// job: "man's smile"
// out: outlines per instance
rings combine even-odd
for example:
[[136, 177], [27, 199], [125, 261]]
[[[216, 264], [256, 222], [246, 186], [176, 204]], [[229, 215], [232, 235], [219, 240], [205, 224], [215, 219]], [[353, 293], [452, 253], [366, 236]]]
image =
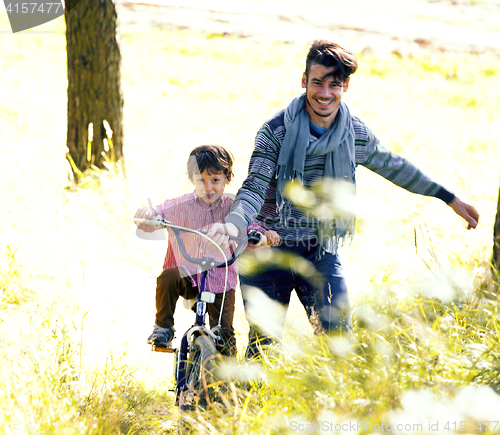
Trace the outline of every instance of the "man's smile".
[[315, 100], [320, 104], [323, 105], [328, 105], [332, 103], [333, 101], [333, 99], [327, 99], [329, 100], [321, 99], [316, 98]]

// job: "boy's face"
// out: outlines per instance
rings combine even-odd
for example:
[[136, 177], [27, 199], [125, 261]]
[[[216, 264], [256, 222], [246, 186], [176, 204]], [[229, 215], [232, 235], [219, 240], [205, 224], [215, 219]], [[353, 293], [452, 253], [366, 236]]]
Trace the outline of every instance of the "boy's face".
[[224, 173], [220, 172], [214, 173], [210, 173], [206, 170], [200, 173], [194, 173], [192, 181], [194, 185], [197, 196], [204, 202], [209, 205], [215, 204], [223, 194], [225, 187], [229, 182]]

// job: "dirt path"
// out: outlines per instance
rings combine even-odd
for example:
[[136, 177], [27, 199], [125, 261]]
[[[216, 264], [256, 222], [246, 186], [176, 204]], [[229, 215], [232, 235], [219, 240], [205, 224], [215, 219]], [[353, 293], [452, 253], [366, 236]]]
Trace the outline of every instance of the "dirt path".
[[120, 23], [123, 30], [134, 27], [163, 26], [174, 28], [190, 28], [220, 34], [229, 34], [256, 39], [307, 42], [322, 36], [343, 43], [358, 51], [369, 50], [382, 54], [396, 51], [402, 55], [407, 55], [413, 52], [442, 52], [465, 51], [479, 53], [492, 52], [500, 56], [500, 2], [495, 0], [472, 4], [464, 1], [382, 0], [375, 3], [371, 0], [311, 0], [305, 3], [298, 0], [215, 0], [208, 1], [192, 0], [143, 0], [139, 1], [117, 0]]

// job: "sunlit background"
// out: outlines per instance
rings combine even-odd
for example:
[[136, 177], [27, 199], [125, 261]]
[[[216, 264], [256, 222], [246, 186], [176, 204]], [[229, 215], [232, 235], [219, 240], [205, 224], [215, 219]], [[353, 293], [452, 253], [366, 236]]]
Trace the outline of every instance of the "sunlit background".
[[[381, 6], [360, 11], [361, 2], [333, 5], [318, 1], [311, 8], [296, 2], [215, 2], [211, 7], [227, 18], [228, 33], [201, 3], [168, 3], [169, 9], [119, 7], [124, 113], [125, 170], [92, 175], [78, 187], [69, 181], [66, 157], [66, 58], [63, 18], [18, 34], [11, 34], [5, 9], [0, 7], [0, 181], [0, 276], [2, 287], [0, 322], [0, 396], [2, 420], [13, 422], [0, 433], [47, 433], [59, 424], [71, 433], [101, 433], [80, 417], [82, 405], [58, 394], [53, 385], [65, 378], [80, 396], [97, 400], [111, 393], [125, 402], [115, 386], [138, 383], [150, 401], [154, 391], [165, 391], [172, 387], [172, 355], [153, 353], [145, 342], [154, 322], [155, 277], [161, 272], [167, 241], [145, 241], [135, 237], [134, 209], [191, 191], [185, 168], [190, 149], [201, 144], [221, 144], [235, 155], [235, 179], [227, 190], [235, 193], [245, 177], [255, 135], [261, 124], [301, 92], [300, 81], [308, 46], [316, 33], [349, 44], [359, 53], [359, 67], [344, 98], [353, 113], [361, 117], [387, 147], [403, 155], [464, 200], [475, 205], [481, 214], [480, 226], [468, 232], [458, 217], [441, 201], [409, 194], [363, 168], [357, 170], [358, 231], [354, 243], [341, 251], [353, 308], [360, 330], [374, 332], [373, 346], [390, 359], [405, 352], [394, 347], [397, 325], [416, 341], [428, 343], [429, 354], [420, 354], [424, 365], [439, 353], [453, 353], [447, 332], [404, 306], [432, 311], [432, 300], [441, 307], [430, 316], [444, 326], [469, 328], [466, 317], [461, 325], [453, 312], [468, 305], [473, 312], [481, 305], [474, 296], [479, 285], [487, 280], [499, 183], [500, 131], [498, 112], [500, 28], [489, 11], [499, 11], [498, 2], [459, 2], [455, 9], [447, 2], [438, 2], [444, 16], [436, 16], [426, 1], [409, 2], [413, 7], [398, 16], [408, 19], [406, 26]], [[499, 419], [498, 397], [487, 386], [474, 392], [478, 401], [498, 404], [488, 415], [485, 406], [473, 414], [464, 394], [439, 400], [439, 391], [482, 382], [463, 373], [476, 369], [475, 362], [449, 363], [450, 379], [428, 381], [416, 372], [414, 382], [404, 383], [381, 408], [368, 390], [357, 405], [340, 404], [319, 387], [310, 407], [289, 405], [282, 414], [270, 410], [265, 424], [289, 429], [290, 418], [345, 420], [351, 415], [415, 422], [440, 419]], [[312, 329], [296, 298], [289, 309], [283, 344], [285, 354], [293, 359], [304, 350], [301, 339], [311, 343]], [[155, 411], [161, 418], [149, 433], [168, 433], [176, 414], [170, 392]], [[327, 349], [338, 358], [351, 359], [358, 340], [352, 337], [333, 340]], [[240, 353], [244, 351], [248, 329], [238, 289], [235, 325]], [[177, 342], [194, 317], [179, 304], [176, 315]], [[372, 17], [387, 16], [386, 28], [400, 36], [398, 41], [380, 36], [381, 21]], [[328, 26], [328, 13], [343, 11], [344, 27]], [[436, 47], [414, 42], [418, 28]], [[467, 340], [479, 344], [479, 336], [463, 334], [458, 356]], [[258, 425], [251, 430], [242, 418], [240, 432], [264, 433]], [[385, 342], [375, 335], [394, 327]], [[434, 401], [447, 410], [456, 414], [437, 413]], [[413, 316], [411, 332], [400, 325]], [[257, 411], [249, 412], [248, 419], [263, 418]], [[448, 25], [461, 35], [453, 40]], [[189, 29], [175, 29], [175, 19]], [[418, 415], [414, 403], [426, 404]], [[97, 426], [106, 427], [105, 419], [96, 419]], [[474, 14], [482, 12], [480, 29]], [[483, 352], [493, 346], [485, 338]], [[270, 309], [259, 312], [268, 317]]]

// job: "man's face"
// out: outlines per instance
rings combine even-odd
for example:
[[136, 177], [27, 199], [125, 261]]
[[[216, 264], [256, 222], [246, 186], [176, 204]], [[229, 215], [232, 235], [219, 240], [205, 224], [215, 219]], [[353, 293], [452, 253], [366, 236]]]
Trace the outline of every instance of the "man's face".
[[347, 91], [349, 83], [349, 78], [342, 84], [332, 73], [336, 72], [334, 67], [327, 68], [319, 64], [314, 63], [310, 66], [308, 78], [304, 72], [302, 79], [302, 87], [306, 89], [306, 110], [308, 111], [311, 122], [316, 125], [321, 127], [328, 128], [333, 122], [337, 113], [342, 96]]
[[194, 173], [192, 182], [193, 182], [197, 196], [205, 203], [211, 205], [216, 203], [222, 195], [226, 186], [229, 182], [226, 176], [222, 172], [216, 173], [210, 173], [205, 169], [202, 173]]

